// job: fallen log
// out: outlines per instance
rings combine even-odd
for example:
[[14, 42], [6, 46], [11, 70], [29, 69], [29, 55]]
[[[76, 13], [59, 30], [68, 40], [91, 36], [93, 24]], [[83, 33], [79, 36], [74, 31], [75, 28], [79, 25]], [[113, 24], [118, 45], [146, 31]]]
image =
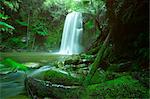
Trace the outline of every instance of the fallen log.
[[54, 84], [49, 81], [40, 80], [35, 78], [29, 77], [28, 76], [25, 80], [25, 87], [28, 94], [31, 98], [35, 99], [49, 97], [47, 98], [58, 99], [62, 99], [66, 98], [73, 99], [78, 99], [81, 94], [81, 93], [83, 89], [82, 87], [78, 86], [66, 86], [62, 85]]

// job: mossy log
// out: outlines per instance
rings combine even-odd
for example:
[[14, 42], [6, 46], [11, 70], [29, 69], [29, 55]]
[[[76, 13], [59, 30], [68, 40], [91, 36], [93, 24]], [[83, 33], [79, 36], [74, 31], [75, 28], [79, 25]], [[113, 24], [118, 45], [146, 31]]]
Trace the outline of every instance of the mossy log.
[[96, 71], [99, 65], [102, 61], [104, 52], [105, 52], [106, 46], [108, 42], [110, 37], [110, 32], [107, 36], [107, 37], [104, 42], [101, 48], [100, 48], [96, 58], [94, 62], [91, 66], [91, 67], [90, 71], [85, 80], [83, 84], [85, 85], [83, 86], [86, 86], [90, 83], [91, 79]]
[[37, 79], [30, 77], [29, 77], [25, 79], [25, 85], [27, 92], [30, 96], [31, 98], [35, 99], [48, 97], [54, 99], [62, 99], [66, 98], [71, 99], [78, 99], [82, 90], [82, 88], [78, 86], [67, 86], [55, 84], [53, 84], [49, 81], [46, 81]]

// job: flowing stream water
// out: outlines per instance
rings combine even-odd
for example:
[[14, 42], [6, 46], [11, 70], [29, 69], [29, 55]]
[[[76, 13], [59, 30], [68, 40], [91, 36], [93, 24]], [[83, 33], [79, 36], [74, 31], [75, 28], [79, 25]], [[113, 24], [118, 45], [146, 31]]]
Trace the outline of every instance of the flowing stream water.
[[[26, 77], [27, 76], [38, 75], [40, 72], [40, 77], [42, 76], [42, 72], [46, 71], [52, 68], [49, 66], [45, 66], [44, 64], [50, 65], [48, 64], [58, 60], [62, 60], [65, 59], [66, 55], [60, 55], [47, 53], [31, 52], [23, 52], [19, 53], [15, 52], [11, 53], [8, 52], [4, 53], [0, 53], [1, 57], [0, 56], [0, 60], [2, 60], [6, 58], [10, 58], [17, 62], [22, 63], [26, 63], [31, 62], [36, 63], [40, 63], [42, 67], [38, 69], [29, 69], [26, 73], [22, 71], [10, 72], [13, 70], [6, 67], [0, 65], [0, 99], [29, 99], [25, 91], [24, 84], [24, 80]], [[5, 69], [6, 71], [6, 72], [4, 71]]]
[[63, 54], [67, 55], [78, 54], [82, 51], [82, 47], [80, 43], [83, 30], [82, 25], [82, 13], [78, 12], [73, 12], [69, 13], [66, 17], [66, 18], [64, 26], [62, 38], [61, 43], [59, 54]]

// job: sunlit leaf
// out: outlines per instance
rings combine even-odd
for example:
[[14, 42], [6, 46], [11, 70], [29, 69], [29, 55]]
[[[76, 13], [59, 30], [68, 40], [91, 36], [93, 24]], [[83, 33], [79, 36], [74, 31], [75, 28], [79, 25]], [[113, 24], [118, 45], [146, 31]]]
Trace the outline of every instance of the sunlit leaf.
[[16, 29], [14, 27], [4, 22], [0, 21], [0, 28], [4, 27], [12, 29]]

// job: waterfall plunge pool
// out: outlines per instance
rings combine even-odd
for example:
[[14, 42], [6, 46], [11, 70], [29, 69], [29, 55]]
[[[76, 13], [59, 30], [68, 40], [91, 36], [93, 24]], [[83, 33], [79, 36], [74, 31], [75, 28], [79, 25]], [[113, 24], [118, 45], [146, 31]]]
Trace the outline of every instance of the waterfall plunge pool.
[[68, 57], [71, 55], [65, 55], [57, 53], [53, 53], [41, 52], [0, 52], [0, 60], [2, 60], [6, 58], [10, 58], [18, 62], [53, 62], [58, 60], [61, 61], [66, 60], [64, 59]]

